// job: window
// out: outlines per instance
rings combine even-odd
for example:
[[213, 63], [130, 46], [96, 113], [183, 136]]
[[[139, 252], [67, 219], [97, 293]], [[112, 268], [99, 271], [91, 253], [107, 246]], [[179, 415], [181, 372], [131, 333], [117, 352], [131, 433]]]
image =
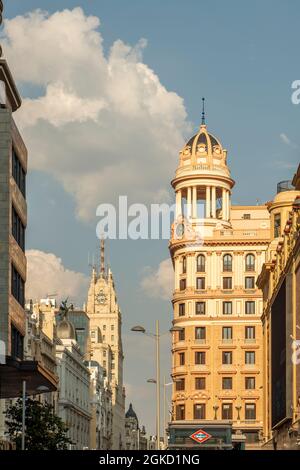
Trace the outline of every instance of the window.
[[252, 254], [247, 254], [247, 255], [245, 259], [245, 270], [248, 271], [255, 271], [255, 256]]
[[245, 364], [255, 364], [255, 352], [253, 351], [246, 351], [245, 354]]
[[232, 272], [232, 256], [229, 254], [227, 254], [223, 256], [223, 271], [226, 272]]
[[17, 328], [14, 327], [14, 325], [11, 325], [11, 356], [14, 358], [23, 360], [23, 349], [24, 339], [20, 332], [19, 332]]
[[247, 390], [251, 390], [255, 389], [255, 377], [246, 377], [245, 380], [245, 389]]
[[24, 307], [24, 288], [25, 284], [24, 281], [19, 273], [16, 269], [12, 263], [11, 268], [11, 293], [18, 302], [20, 305]]
[[223, 289], [232, 289], [232, 278], [230, 277], [223, 277]]
[[178, 340], [180, 341], [184, 341], [185, 339], [185, 330], [183, 327], [178, 333]]
[[205, 315], [206, 313], [206, 306], [205, 302], [196, 302], [196, 315]]
[[17, 185], [24, 197], [25, 197], [26, 193], [26, 175], [25, 171], [22, 166], [18, 156], [14, 148], [12, 148], [12, 175]]
[[25, 228], [17, 212], [14, 207], [13, 205], [12, 207], [12, 234], [14, 238], [20, 247], [24, 252], [25, 249]]
[[202, 352], [197, 351], [196, 353], [195, 351], [195, 364], [198, 365], [205, 365], [206, 361], [205, 362], [206, 357], [205, 352], [201, 351]]
[[106, 328], [106, 325], [103, 325], [103, 329], [105, 332]]
[[256, 407], [255, 403], [246, 403], [245, 406], [245, 419], [248, 420], [255, 420], [256, 418]]
[[245, 289], [255, 289], [255, 277], [251, 276], [247, 276], [246, 278], [245, 276]]
[[184, 316], [185, 314], [185, 305], [186, 304], [182, 303], [180, 304], [179, 305], [179, 316]]
[[111, 331], [115, 330], [114, 329], [114, 325], [111, 325]]
[[185, 274], [186, 272], [186, 257], [184, 257], [186, 256], [182, 257], [182, 274]]
[[246, 301], [245, 304], [245, 314], [255, 314], [255, 301]]
[[180, 282], [180, 290], [182, 291], [186, 289], [186, 279], [181, 279]]
[[223, 403], [222, 406], [222, 419], [225, 420], [232, 420], [232, 403]]
[[176, 420], [185, 420], [185, 405], [177, 405], [176, 408]]
[[222, 339], [225, 340], [232, 340], [232, 327], [223, 327], [222, 330]]
[[276, 214], [275, 213], [274, 220], [274, 238], [280, 237], [281, 233], [281, 217], [280, 213]]
[[205, 288], [205, 278], [203, 277], [197, 277], [196, 284], [196, 288], [199, 290], [204, 290]]
[[106, 336], [104, 334], [102, 337], [102, 341], [105, 342], [106, 340]]
[[185, 390], [185, 380], [184, 378], [183, 378], [176, 379], [176, 383], [175, 381], [176, 387], [176, 391], [181, 391]]
[[185, 364], [185, 353], [183, 352], [181, 353], [179, 353], [179, 365], [182, 366]]
[[245, 329], [245, 339], [249, 339], [251, 340], [255, 339], [255, 327], [253, 326], [246, 326]]
[[233, 364], [232, 363], [232, 351], [223, 351], [222, 354], [222, 364], [227, 365]]
[[232, 388], [232, 377], [223, 377], [222, 380], [222, 389], [225, 390], [231, 390]]
[[244, 213], [242, 218], [245, 220], [250, 220], [251, 218], [251, 214], [247, 213]]
[[205, 390], [206, 386], [206, 378], [204, 377], [196, 377], [195, 380], [195, 389], [198, 390]]
[[204, 327], [195, 327], [195, 339], [198, 340], [205, 340], [206, 336], [206, 328]]
[[197, 256], [197, 272], [205, 272], [205, 256], [201, 254]]
[[106, 351], [104, 349], [103, 353], [103, 357], [106, 357]]
[[114, 335], [111, 335], [111, 341], [114, 341]]
[[204, 420], [206, 415], [206, 408], [205, 404], [195, 404], [194, 407], [194, 419], [199, 419]]
[[223, 315], [231, 315], [232, 313], [232, 302], [230, 301], [226, 301], [224, 302], [223, 303]]

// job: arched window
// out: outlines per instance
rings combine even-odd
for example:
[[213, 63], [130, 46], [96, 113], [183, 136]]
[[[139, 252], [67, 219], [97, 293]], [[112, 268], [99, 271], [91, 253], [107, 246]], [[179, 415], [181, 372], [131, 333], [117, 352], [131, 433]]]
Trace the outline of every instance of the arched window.
[[232, 256], [229, 254], [225, 254], [223, 258], [223, 271], [226, 272], [232, 272]]
[[197, 272], [205, 272], [205, 256], [202, 254], [201, 254], [197, 256]]
[[184, 255], [182, 258], [182, 274], [185, 274], [186, 272], [186, 258]]
[[248, 271], [255, 271], [255, 256], [252, 254], [248, 254], [245, 259], [245, 270]]

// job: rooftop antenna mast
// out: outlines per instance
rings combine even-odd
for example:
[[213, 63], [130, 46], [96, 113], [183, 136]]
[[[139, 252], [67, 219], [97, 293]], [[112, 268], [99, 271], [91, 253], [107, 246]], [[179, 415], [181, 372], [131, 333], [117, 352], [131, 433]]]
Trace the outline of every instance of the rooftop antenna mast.
[[202, 97], [202, 120], [201, 124], [204, 125], [205, 125], [205, 99], [206, 98]]

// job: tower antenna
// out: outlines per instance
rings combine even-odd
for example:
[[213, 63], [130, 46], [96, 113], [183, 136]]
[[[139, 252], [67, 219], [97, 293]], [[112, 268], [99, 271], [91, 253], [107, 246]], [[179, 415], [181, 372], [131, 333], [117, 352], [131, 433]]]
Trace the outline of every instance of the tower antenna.
[[202, 125], [205, 125], [205, 99], [206, 98], [202, 97]]
[[104, 239], [102, 236], [100, 243], [100, 273], [101, 277], [104, 277], [105, 275], [105, 244]]

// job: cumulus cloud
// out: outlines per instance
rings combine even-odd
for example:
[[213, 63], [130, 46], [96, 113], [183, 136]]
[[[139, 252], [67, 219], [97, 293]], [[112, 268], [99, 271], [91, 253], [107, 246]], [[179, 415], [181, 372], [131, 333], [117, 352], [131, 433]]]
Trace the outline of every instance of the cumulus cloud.
[[29, 148], [31, 168], [50, 173], [76, 201], [77, 216], [83, 220], [91, 220], [99, 203], [106, 202], [116, 203], [118, 195], [126, 194], [134, 202], [157, 202], [158, 194], [165, 200], [167, 196], [168, 186], [177, 162], [178, 151], [183, 143], [183, 135], [190, 130], [183, 101], [176, 93], [168, 91], [161, 83], [158, 76], [143, 61], [143, 50], [147, 44], [143, 38], [135, 46], [130, 46], [119, 40], [112, 45], [107, 56], [103, 50], [99, 19], [93, 16], [86, 16], [81, 8], [57, 12], [51, 15], [42, 11], [37, 11], [5, 21], [2, 41], [5, 54], [19, 83], [38, 87], [41, 96], [23, 99], [23, 106], [17, 114], [17, 120]]
[[153, 297], [165, 300], [171, 299], [171, 297], [174, 285], [174, 273], [172, 263], [170, 259], [166, 259], [161, 262], [156, 270], [149, 267], [146, 268], [146, 272], [141, 282], [141, 287], [146, 294], [150, 297]]
[[26, 294], [27, 301], [28, 299], [38, 300], [54, 293], [58, 301], [67, 298], [77, 306], [81, 306], [86, 299], [89, 281], [87, 277], [82, 273], [73, 271], [66, 268], [63, 264], [61, 259], [51, 253], [47, 253], [37, 250], [29, 250], [26, 252], [27, 260], [27, 271]]

